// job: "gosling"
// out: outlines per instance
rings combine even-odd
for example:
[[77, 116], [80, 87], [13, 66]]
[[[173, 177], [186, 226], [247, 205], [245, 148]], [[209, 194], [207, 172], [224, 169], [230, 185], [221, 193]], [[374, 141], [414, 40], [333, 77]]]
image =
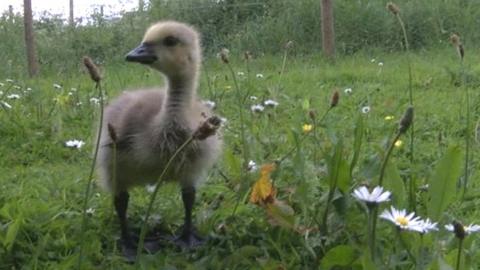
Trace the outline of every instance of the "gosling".
[[[183, 23], [172, 21], [163, 21], [155, 24], [148, 28], [140, 45], [126, 55], [126, 61], [144, 64], [162, 73], [166, 77], [167, 85], [157, 89], [142, 89], [134, 91], [126, 91], [110, 103], [105, 109], [102, 129], [101, 144], [97, 165], [99, 172], [102, 186], [114, 194], [114, 206], [120, 223], [122, 250], [127, 259], [134, 259], [136, 244], [129, 230], [127, 222], [127, 211], [129, 199], [128, 190], [134, 186], [152, 184], [156, 183], [167, 162], [175, 152], [192, 134], [201, 123], [213, 113], [197, 98], [197, 87], [201, 58], [201, 50], [198, 33], [190, 26]], [[163, 179], [176, 181], [180, 184], [185, 213], [184, 224], [174, 242], [182, 246], [192, 247], [201, 243], [203, 238], [197, 234], [192, 222], [192, 209], [195, 199], [196, 187], [199, 181], [214, 164], [221, 150], [222, 139], [216, 134], [204, 140], [196, 140], [179, 154]], [[109, 133], [107, 125], [111, 126]], [[114, 149], [116, 153], [114, 160]]]

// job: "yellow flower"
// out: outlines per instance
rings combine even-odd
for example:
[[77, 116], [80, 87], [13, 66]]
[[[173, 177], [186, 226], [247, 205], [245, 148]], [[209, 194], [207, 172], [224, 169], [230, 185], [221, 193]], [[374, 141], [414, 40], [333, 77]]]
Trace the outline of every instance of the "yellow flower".
[[275, 199], [276, 191], [271, 181], [270, 176], [271, 172], [276, 168], [274, 162], [269, 164], [262, 165], [260, 173], [261, 175], [260, 177], [253, 186], [252, 191], [250, 198], [250, 203], [261, 204], [265, 204], [272, 203]]
[[394, 116], [390, 115], [386, 116], [385, 119], [387, 121], [395, 119], [394, 118]]
[[394, 147], [401, 147], [403, 145], [403, 141], [399, 140], [397, 140], [394, 145], [396, 146]]
[[304, 124], [302, 130], [303, 128], [303, 132], [305, 133], [309, 133], [311, 130], [312, 132], [313, 126], [314, 125], [308, 124]]

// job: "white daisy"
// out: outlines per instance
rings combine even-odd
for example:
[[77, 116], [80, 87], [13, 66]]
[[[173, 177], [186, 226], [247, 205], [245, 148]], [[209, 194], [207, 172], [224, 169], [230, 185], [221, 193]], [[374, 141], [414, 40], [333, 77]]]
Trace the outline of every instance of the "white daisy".
[[[471, 224], [467, 226], [464, 226], [463, 224], [463, 228], [466, 234], [470, 234], [472, 233], [479, 232], [480, 230], [480, 226], [475, 224]], [[444, 226], [446, 230], [451, 231], [449, 232], [453, 232], [455, 231], [454, 226], [453, 224], [448, 224]]]
[[13, 88], [18, 90], [21, 89], [21, 86], [15, 85], [14, 84]]
[[364, 106], [364, 108], [363, 106], [361, 110], [362, 112], [362, 113], [366, 114], [370, 112], [371, 109], [370, 106]]
[[0, 82], [0, 87], [3, 87], [4, 85], [5, 84]]
[[420, 221], [420, 225], [422, 228], [422, 232], [420, 232], [424, 234], [427, 233], [431, 231], [438, 231], [437, 223], [435, 222], [434, 224], [428, 217], [426, 220], [422, 220]]
[[244, 76], [245, 74], [245, 73], [240, 71], [236, 73], [238, 74], [236, 75], [240, 76]]
[[90, 97], [90, 102], [95, 104], [99, 104], [100, 103], [100, 99], [98, 98], [92, 97], [91, 99]]
[[91, 215], [93, 215], [95, 213], [95, 209], [93, 208], [90, 208], [86, 209], [86, 214]]
[[62, 86], [58, 84], [54, 83], [53, 86], [55, 89], [62, 89]]
[[257, 164], [252, 160], [250, 160], [247, 165], [247, 171], [252, 172], [257, 170], [258, 168]]
[[423, 228], [421, 225], [421, 221], [419, 216], [415, 217], [415, 213], [413, 212], [407, 215], [406, 210], [397, 210], [392, 205], [390, 210], [384, 210], [380, 216], [382, 218], [390, 221], [398, 227], [403, 230], [408, 230], [412, 231], [423, 232]]
[[351, 94], [353, 90], [351, 89], [353, 88], [346, 88], [345, 90], [344, 88], [344, 93], [347, 94]]
[[65, 146], [72, 148], [76, 148], [79, 149], [86, 143], [84, 141], [73, 139], [75, 140], [69, 140], [65, 142]]
[[32, 91], [32, 88], [28, 87], [27, 89], [26, 87], [26, 91]]
[[5, 81], [9, 83], [13, 83], [15, 81], [11, 79], [6, 79]]
[[391, 192], [387, 191], [383, 192], [383, 187], [378, 186], [374, 188], [372, 192], [368, 192], [370, 191], [365, 186], [361, 186], [353, 191], [352, 196], [361, 201], [363, 201], [367, 203], [378, 203], [385, 202], [390, 200]]
[[255, 96], [251, 96], [248, 98], [252, 101], [256, 101], [257, 99], [257, 97]]
[[263, 105], [257, 104], [256, 105], [252, 105], [251, 107], [251, 111], [254, 112], [263, 112], [265, 108], [264, 107]]
[[77, 90], [77, 88], [71, 88], [71, 91], [76, 92]]
[[376, 59], [372, 58], [370, 61], [371, 63], [375, 63], [376, 61]]
[[204, 100], [203, 103], [205, 106], [211, 109], [214, 109], [216, 107], [216, 103], [214, 101], [208, 100]]
[[0, 91], [0, 96], [4, 94], [4, 92], [2, 91]]
[[16, 94], [9, 94], [11, 95], [7, 95], [6, 98], [11, 99], [19, 99], [20, 97], [20, 95]]
[[260, 79], [264, 78], [264, 75], [260, 73], [258, 73], [257, 75], [256, 73], [256, 78]]
[[379, 62], [378, 65], [380, 67], [381, 67], [385, 64], [383, 62]]
[[12, 108], [12, 106], [6, 102], [4, 101], [0, 101], [0, 105], [1, 103], [5, 108], [10, 109]]
[[264, 105], [267, 106], [271, 107], [275, 107], [279, 105], [279, 103], [273, 100], [269, 99], [265, 101], [264, 100]]

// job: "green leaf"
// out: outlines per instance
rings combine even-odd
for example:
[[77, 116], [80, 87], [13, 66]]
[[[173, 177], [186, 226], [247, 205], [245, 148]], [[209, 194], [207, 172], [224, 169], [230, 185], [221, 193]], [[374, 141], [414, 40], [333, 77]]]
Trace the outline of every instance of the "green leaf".
[[20, 229], [21, 221], [20, 219], [15, 219], [8, 227], [7, 232], [5, 238], [3, 242], [5, 248], [9, 251], [11, 250], [16, 239], [19, 229]]
[[456, 183], [461, 174], [462, 158], [460, 148], [457, 146], [453, 146], [448, 149], [446, 154], [437, 164], [432, 177], [429, 180], [428, 200], [427, 207], [429, 216], [433, 220], [439, 220], [444, 211], [453, 200], [455, 196]]
[[330, 189], [333, 189], [337, 187], [343, 192], [347, 192], [350, 185], [350, 170], [348, 162], [344, 159], [343, 152], [343, 143], [341, 139], [336, 143], [333, 154], [330, 157], [328, 161], [328, 173], [329, 181], [328, 181]]
[[280, 226], [285, 228], [292, 229], [295, 227], [295, 214], [293, 209], [289, 205], [284, 202], [279, 200], [275, 200], [274, 203], [267, 204], [266, 210], [270, 219], [268, 220], [271, 224]]
[[394, 204], [398, 207], [406, 207], [406, 195], [405, 186], [403, 181], [398, 170], [397, 166], [390, 160], [386, 167], [384, 181], [384, 188], [392, 193], [393, 200]]
[[352, 175], [353, 170], [357, 163], [359, 158], [362, 143], [364, 132], [365, 134], [365, 129], [363, 117], [362, 115], [358, 115], [354, 130], [353, 156], [350, 165], [350, 174]]
[[346, 267], [347, 266], [351, 266], [356, 259], [357, 255], [353, 247], [345, 245], [339, 245], [329, 250], [322, 260], [321, 262], [320, 269], [327, 270], [331, 269], [336, 266]]

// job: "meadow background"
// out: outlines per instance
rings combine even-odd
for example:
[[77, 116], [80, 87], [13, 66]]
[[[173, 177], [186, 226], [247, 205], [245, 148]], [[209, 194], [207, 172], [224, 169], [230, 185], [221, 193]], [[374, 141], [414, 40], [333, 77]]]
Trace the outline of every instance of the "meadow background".
[[[41, 74], [34, 78], [27, 78], [22, 14], [3, 14], [0, 18], [0, 185], [0, 269], [71, 269], [78, 266], [80, 245], [84, 251], [81, 269], [307, 269], [480, 269], [479, 237], [473, 233], [461, 241], [442, 226], [456, 220], [466, 224], [480, 223], [480, 191], [478, 183], [478, 132], [480, 69], [478, 21], [480, 17], [480, 2], [461, 0], [398, 1], [409, 39], [410, 53], [404, 50], [402, 32], [395, 17], [385, 9], [387, 0], [334, 1], [337, 60], [329, 61], [321, 55], [320, 0], [287, 0], [239, 1], [188, 0], [176, 1], [151, 0], [145, 9], [106, 18], [97, 12], [71, 28], [59, 15], [43, 14], [34, 24]], [[104, 76], [102, 83], [108, 100], [126, 89], [163, 84], [163, 77], [144, 66], [124, 63], [124, 55], [139, 43], [146, 27], [154, 21], [172, 19], [189, 22], [202, 33], [204, 60], [199, 92], [202, 98], [216, 102], [215, 112], [228, 120], [222, 130], [225, 142], [223, 157], [199, 189], [194, 220], [201, 232], [209, 237], [207, 244], [193, 251], [178, 250], [167, 242], [158, 254], [141, 256], [139, 266], [126, 264], [118, 251], [117, 242], [119, 232], [110, 197], [95, 186], [89, 199], [87, 229], [81, 230], [82, 208], [95, 141], [95, 128], [99, 114], [98, 93], [82, 65], [81, 58], [87, 54], [99, 65]], [[352, 191], [361, 185], [377, 186], [388, 147], [397, 130], [398, 123], [409, 104], [409, 89], [412, 89], [415, 111], [413, 164], [410, 146], [410, 131], [400, 137], [386, 166], [384, 186], [393, 193], [391, 202], [380, 205], [380, 211], [392, 205], [438, 221], [440, 231], [423, 235], [412, 232], [400, 232], [387, 221], [378, 219], [375, 257], [368, 252], [366, 206], [351, 196]], [[183, 211], [178, 186], [165, 184], [160, 191], [149, 226], [172, 235], [182, 223]], [[271, 177], [276, 188], [276, 197], [285, 207], [272, 214], [268, 206], [250, 203], [251, 188], [260, 176], [260, 165], [283, 159]], [[129, 210], [130, 220], [136, 228], [141, 226], [151, 194], [147, 189], [139, 188], [133, 192]], [[448, 39], [452, 33], [460, 35], [465, 51], [463, 62]], [[277, 107], [267, 107], [261, 112], [251, 112], [251, 106], [270, 99], [279, 102]], [[227, 66], [215, 56], [223, 47], [230, 50], [230, 62]], [[73, 139], [83, 140], [86, 144], [79, 149], [66, 147], [65, 142]], [[340, 96], [338, 104], [331, 109], [331, 97], [336, 90]], [[243, 166], [250, 159], [258, 165], [257, 171]], [[246, 115], [244, 123], [239, 120], [239, 109]], [[246, 144], [242, 143], [240, 129], [245, 130]], [[245, 60], [245, 51], [250, 51], [252, 58]], [[304, 125], [312, 125], [313, 130], [304, 129]], [[412, 73], [411, 85], [409, 79], [409, 66]]]

